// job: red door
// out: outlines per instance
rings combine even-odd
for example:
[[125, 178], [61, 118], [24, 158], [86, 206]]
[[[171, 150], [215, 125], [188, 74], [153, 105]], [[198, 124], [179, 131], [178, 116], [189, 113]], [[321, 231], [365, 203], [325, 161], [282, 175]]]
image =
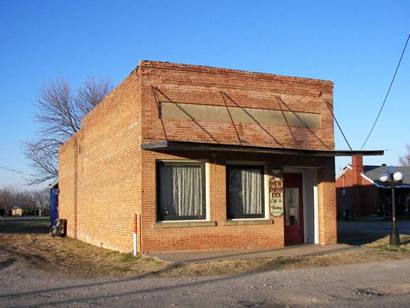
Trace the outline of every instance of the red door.
[[285, 245], [290, 245], [303, 244], [304, 242], [303, 208], [303, 193], [302, 189], [303, 185], [302, 180], [302, 174], [298, 173], [284, 173], [284, 209], [285, 231]]

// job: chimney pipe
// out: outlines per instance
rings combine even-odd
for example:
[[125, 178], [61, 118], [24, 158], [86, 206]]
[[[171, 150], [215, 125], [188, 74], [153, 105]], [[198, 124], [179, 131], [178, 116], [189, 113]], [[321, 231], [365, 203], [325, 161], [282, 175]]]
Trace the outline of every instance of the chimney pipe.
[[363, 157], [360, 155], [356, 155], [352, 156], [352, 165], [354, 177], [354, 185], [361, 185], [362, 181], [361, 172], [362, 174], [363, 168]]

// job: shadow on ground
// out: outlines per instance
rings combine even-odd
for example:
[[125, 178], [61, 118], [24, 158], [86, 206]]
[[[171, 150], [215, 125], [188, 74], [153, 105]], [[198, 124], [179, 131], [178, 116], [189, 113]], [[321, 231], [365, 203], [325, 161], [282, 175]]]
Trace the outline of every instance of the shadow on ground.
[[30, 220], [16, 219], [10, 220], [0, 220], [0, 233], [14, 233], [43, 234], [48, 233], [49, 229], [49, 221], [44, 219], [36, 219]]
[[358, 246], [359, 246], [371, 243], [385, 237], [388, 234], [379, 234], [363, 232], [357, 233], [342, 232], [338, 232], [338, 243], [351, 245]]
[[[387, 236], [391, 233], [391, 222], [387, 220], [369, 221], [361, 220], [363, 221], [338, 221], [338, 242], [340, 243], [358, 246], [368, 244], [374, 242]], [[407, 220], [403, 221], [398, 221], [398, 229], [401, 234], [410, 234], [410, 222]], [[402, 242], [402, 244], [408, 244], [403, 242]]]

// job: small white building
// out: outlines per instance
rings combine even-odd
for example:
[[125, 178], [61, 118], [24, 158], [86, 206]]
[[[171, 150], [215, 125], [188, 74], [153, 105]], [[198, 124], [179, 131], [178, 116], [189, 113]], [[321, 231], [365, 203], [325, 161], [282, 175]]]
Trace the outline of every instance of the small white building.
[[24, 210], [20, 207], [13, 207], [11, 211], [12, 216], [23, 216]]

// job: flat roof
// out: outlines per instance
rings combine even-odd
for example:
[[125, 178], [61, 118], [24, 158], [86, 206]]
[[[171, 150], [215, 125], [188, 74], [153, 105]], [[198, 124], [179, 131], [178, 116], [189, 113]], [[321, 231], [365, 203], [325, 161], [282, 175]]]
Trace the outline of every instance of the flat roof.
[[138, 65], [137, 68], [143, 67], [161, 69], [187, 71], [204, 72], [212, 74], [225, 75], [238, 75], [246, 77], [267, 79], [270, 80], [286, 81], [290, 82], [310, 84], [319, 84], [327, 86], [333, 87], [333, 82], [329, 80], [320, 79], [307, 77], [301, 77], [281, 75], [272, 73], [261, 72], [257, 72], [245, 70], [236, 69], [221, 67], [217, 67], [202, 65], [186, 64], [169, 62], [161, 61], [145, 60], [141, 60]]
[[141, 144], [141, 149], [155, 151], [192, 151], [215, 152], [239, 152], [269, 154], [292, 155], [316, 156], [325, 157], [348, 156], [356, 155], [369, 156], [379, 156], [384, 155], [384, 150], [309, 150], [303, 149], [281, 148], [276, 148], [253, 146], [247, 146], [224, 144], [196, 143], [198, 142], [168, 141], [159, 141], [155, 142], [147, 142]]

